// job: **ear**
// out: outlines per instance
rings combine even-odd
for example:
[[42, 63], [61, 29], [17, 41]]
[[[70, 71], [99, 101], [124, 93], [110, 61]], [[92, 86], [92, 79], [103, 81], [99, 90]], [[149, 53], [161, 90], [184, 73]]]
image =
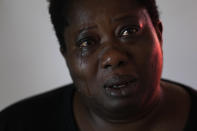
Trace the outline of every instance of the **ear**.
[[163, 31], [163, 26], [161, 21], [158, 21], [155, 27], [157, 35], [161, 44], [162, 47], [163, 39], [162, 35]]
[[63, 57], [66, 59], [66, 53], [65, 49], [61, 46], [60, 47], [60, 51]]

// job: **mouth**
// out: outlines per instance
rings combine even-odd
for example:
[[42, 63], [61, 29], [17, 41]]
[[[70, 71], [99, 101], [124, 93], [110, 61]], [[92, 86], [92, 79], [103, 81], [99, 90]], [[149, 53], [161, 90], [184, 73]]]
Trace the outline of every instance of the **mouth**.
[[126, 75], [122, 76], [117, 76], [113, 77], [105, 82], [104, 87], [105, 91], [108, 96], [119, 97], [125, 97], [131, 95], [137, 87], [138, 85], [138, 81], [137, 77], [130, 76]]

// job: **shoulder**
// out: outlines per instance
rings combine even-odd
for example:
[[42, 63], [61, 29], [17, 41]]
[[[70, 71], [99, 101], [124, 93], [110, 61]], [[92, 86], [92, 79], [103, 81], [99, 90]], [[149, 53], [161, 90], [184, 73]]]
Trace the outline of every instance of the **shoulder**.
[[0, 130], [3, 131], [7, 131], [6, 128], [16, 128], [19, 130], [23, 131], [24, 125], [29, 125], [26, 127], [34, 129], [33, 128], [33, 126], [38, 125], [43, 126], [41, 125], [48, 124], [49, 128], [50, 127], [50, 123], [55, 119], [59, 120], [62, 119], [61, 116], [64, 109], [66, 105], [70, 104], [72, 100], [72, 95], [74, 89], [74, 85], [72, 84], [70, 85], [61, 87], [51, 91], [25, 99], [10, 106], [0, 112]]
[[181, 83], [169, 80], [163, 79], [162, 78], [162, 82], [164, 82], [168, 84], [171, 84], [181, 89], [182, 90], [183, 90], [189, 95], [190, 101], [190, 110], [188, 118], [186, 123], [185, 130], [189, 131], [192, 130], [197, 130], [196, 121], [197, 123], [197, 90], [194, 88], [193, 88]]
[[194, 87], [191, 87], [182, 83], [177, 82], [165, 79], [162, 79], [161, 81], [167, 84], [172, 85], [173, 85], [182, 89], [188, 93], [192, 102], [196, 102], [197, 98], [197, 89], [196, 91], [197, 87], [196, 86], [196, 90]]

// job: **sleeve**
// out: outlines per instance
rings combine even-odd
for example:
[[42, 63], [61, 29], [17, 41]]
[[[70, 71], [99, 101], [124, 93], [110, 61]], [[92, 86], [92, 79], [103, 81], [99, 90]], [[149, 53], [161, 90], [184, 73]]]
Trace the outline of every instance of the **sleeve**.
[[[9, 117], [7, 111], [5, 110], [1, 112], [0, 113], [0, 131], [9, 131], [8, 126], [9, 128], [9, 122], [8, 121]], [[11, 126], [11, 125], [10, 124], [10, 126]]]
[[17, 116], [17, 113], [11, 108], [7, 108], [9, 109], [6, 109], [0, 112], [0, 131], [23, 131], [22, 126], [20, 125], [22, 125], [20, 121], [21, 121], [19, 116]]

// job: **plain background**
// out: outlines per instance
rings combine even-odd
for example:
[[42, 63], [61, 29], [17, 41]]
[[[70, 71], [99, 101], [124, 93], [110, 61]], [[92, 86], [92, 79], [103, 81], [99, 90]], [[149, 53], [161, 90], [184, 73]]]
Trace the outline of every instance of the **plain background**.
[[[0, 110], [17, 101], [33, 95], [47, 91], [68, 83], [72, 82], [70, 76], [63, 58], [59, 52], [59, 46], [50, 21], [47, 8], [48, 6], [46, 0], [0, 0]], [[164, 62], [163, 77], [189, 85], [197, 89], [197, 73], [196, 69], [197, 65], [197, 42], [197, 7], [196, 9], [197, 0], [158, 0], [158, 4], [161, 15], [161, 19], [163, 22], [164, 30], [163, 37], [164, 41], [163, 45], [164, 57]]]

